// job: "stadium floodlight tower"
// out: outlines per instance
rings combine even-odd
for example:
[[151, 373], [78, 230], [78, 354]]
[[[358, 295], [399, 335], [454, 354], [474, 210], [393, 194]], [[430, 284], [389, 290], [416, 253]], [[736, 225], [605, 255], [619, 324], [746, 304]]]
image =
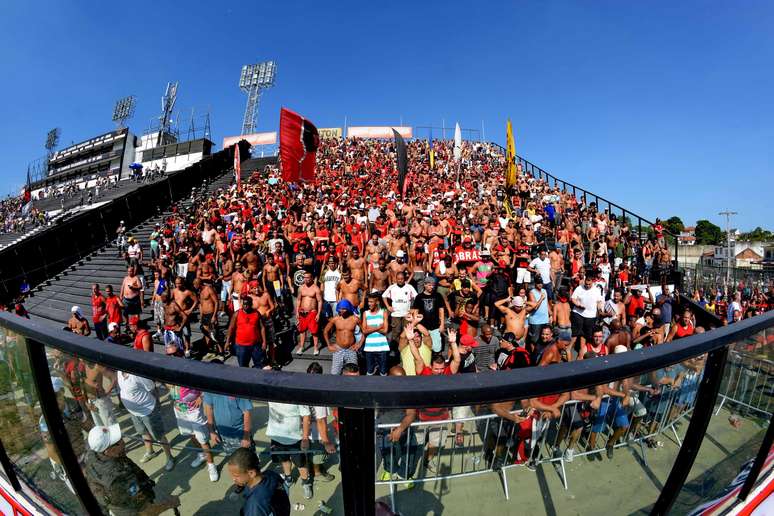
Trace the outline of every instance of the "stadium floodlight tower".
[[159, 131], [156, 146], [163, 145], [162, 138], [165, 133], [170, 134], [172, 115], [176, 101], [178, 82], [168, 82], [166, 88], [164, 96], [162, 98], [162, 113], [159, 119]]
[[275, 61], [266, 61], [256, 64], [243, 66], [241, 72], [239, 85], [241, 90], [248, 95], [246, 107], [243, 120], [242, 135], [253, 133], [257, 122], [257, 117], [261, 92], [265, 89], [273, 87], [276, 73], [276, 65]]
[[53, 155], [54, 151], [58, 145], [61, 132], [61, 128], [55, 128], [50, 130], [47, 134], [46, 142], [45, 147], [47, 151], [47, 159], [50, 160]]
[[136, 97], [132, 95], [120, 99], [116, 102], [113, 113], [112, 121], [116, 123], [118, 129], [124, 128], [126, 120], [130, 119], [134, 114], [136, 101]]

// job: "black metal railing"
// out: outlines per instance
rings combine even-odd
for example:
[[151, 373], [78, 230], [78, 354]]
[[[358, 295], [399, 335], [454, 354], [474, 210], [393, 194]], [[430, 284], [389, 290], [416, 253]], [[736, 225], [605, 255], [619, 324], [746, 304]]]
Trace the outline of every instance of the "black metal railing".
[[[314, 375], [231, 367], [184, 360], [155, 353], [144, 353], [116, 345], [107, 345], [67, 333], [53, 332], [50, 326], [2, 313], [0, 317], [0, 329], [23, 338], [42, 412], [50, 429], [62, 424], [62, 417], [54, 400], [52, 384], [46, 361], [47, 350], [166, 383], [186, 386], [203, 391], [265, 401], [338, 407], [341, 469], [345, 514], [367, 514], [374, 505], [374, 410], [393, 407], [410, 408], [461, 406], [531, 398], [581, 389], [639, 375], [706, 354], [707, 360], [687, 434], [671, 472], [652, 510], [652, 514], [666, 514], [680, 491], [694, 462], [716, 402], [728, 353], [728, 346], [774, 327], [774, 312], [674, 342], [606, 357], [602, 360], [587, 360], [547, 367], [537, 367], [493, 374], [397, 378]], [[64, 429], [52, 431], [52, 438], [74, 490], [87, 513], [99, 513]], [[0, 460], [10, 483], [17, 481], [14, 471], [5, 460]], [[755, 462], [755, 478], [762, 467], [762, 459]], [[705, 317], [705, 323], [718, 322]]]

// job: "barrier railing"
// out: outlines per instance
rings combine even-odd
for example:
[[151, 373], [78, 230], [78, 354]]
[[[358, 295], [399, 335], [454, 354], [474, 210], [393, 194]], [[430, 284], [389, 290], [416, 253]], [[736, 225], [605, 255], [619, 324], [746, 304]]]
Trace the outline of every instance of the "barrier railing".
[[[533, 469], [542, 464], [558, 465], [560, 478], [565, 490], [570, 487], [565, 464], [578, 458], [601, 454], [622, 447], [638, 447], [642, 461], [647, 464], [647, 447], [657, 448], [660, 444], [655, 438], [670, 431], [678, 447], [683, 445], [676, 426], [693, 411], [701, 374], [694, 371], [681, 376], [680, 384], [657, 389], [650, 385], [641, 386], [645, 391], [629, 390], [625, 407], [621, 399], [604, 395], [594, 402], [573, 400], [564, 403], [558, 418], [545, 418], [519, 410], [510, 413], [524, 419], [520, 424], [491, 413], [474, 415], [470, 407], [455, 407], [454, 413], [470, 412], [471, 416], [455, 417], [439, 421], [414, 421], [395, 442], [390, 439], [390, 433], [399, 423], [376, 424], [377, 460], [376, 485], [389, 486], [393, 511], [398, 511], [394, 493], [397, 486], [410, 486], [417, 482], [434, 482], [486, 474], [500, 475], [506, 500], [510, 499], [507, 477], [508, 469], [519, 467]], [[475, 412], [484, 409], [474, 406]]]
[[[341, 513], [357, 515], [373, 513], [378, 481], [398, 486], [411, 480], [412, 461], [431, 455], [414, 476], [417, 482], [496, 472], [508, 486], [507, 472], [519, 466], [556, 467], [566, 488], [582, 483], [565, 464], [572, 458], [634, 445], [645, 462], [646, 446], [661, 436], [676, 440], [678, 456], [660, 469], [666, 480], [658, 482], [658, 499], [649, 512], [665, 515], [681, 492], [714, 412], [730, 343], [738, 348], [774, 325], [774, 312], [701, 334], [646, 349], [547, 367], [532, 367], [489, 374], [394, 378], [303, 374], [259, 370], [204, 363], [142, 352], [53, 330], [45, 325], [0, 313], [0, 403], [2, 431], [0, 450], [7, 449], [10, 461], [0, 460], [9, 486], [20, 479], [35, 485], [68, 513], [100, 514], [101, 510], [81, 467], [83, 439], [73, 439], [70, 427], [80, 421], [61, 411], [52, 376], [72, 382], [71, 373], [91, 369], [90, 364], [208, 393], [270, 402], [254, 406], [260, 428], [276, 409], [271, 403], [335, 407], [340, 479]], [[381, 460], [393, 453], [389, 472], [404, 472], [402, 478], [377, 479], [375, 435], [384, 437], [386, 428], [375, 425], [375, 410], [434, 407], [467, 407], [485, 407], [467, 412], [452, 409], [452, 418], [445, 423], [423, 421], [404, 433], [408, 450], [416, 443], [413, 454], [388, 447]], [[599, 408], [579, 401], [566, 403], [554, 419], [534, 418], [526, 424], [509, 425], [500, 416], [485, 411], [493, 403], [530, 399], [530, 406], [537, 408], [536, 398], [593, 388], [599, 399]], [[203, 486], [211, 486], [204, 473], [192, 480], [189, 465], [175, 467], [177, 478], [168, 478], [162, 458], [150, 459], [148, 472], [170, 489], [182, 484], [188, 512], [207, 511], [230, 513], [229, 501]], [[304, 446], [272, 443], [273, 429], [257, 432], [256, 441], [295, 457]], [[168, 426], [179, 413], [178, 399], [166, 394], [159, 405]], [[55, 458], [68, 482], [48, 478], [47, 456]], [[186, 432], [182, 430], [168, 438], [187, 459], [191, 450], [179, 447]], [[764, 464], [757, 460], [749, 475], [753, 486]], [[767, 410], [757, 398], [734, 398], [751, 406]], [[619, 402], [597, 385], [629, 395]], [[479, 501], [456, 499], [461, 512]], [[49, 437], [43, 448], [38, 435], [44, 423]], [[702, 375], [691, 376], [701, 369], [695, 358], [707, 354]], [[750, 450], [737, 453], [748, 458], [760, 447], [755, 439]], [[753, 391], [764, 382], [757, 378], [744, 391]], [[616, 468], [605, 470], [613, 481], [619, 478]], [[727, 376], [742, 389], [744, 379], [736, 382], [732, 368]], [[694, 369], [670, 365], [693, 361]], [[119, 420], [130, 434], [126, 413]], [[141, 448], [131, 451], [139, 463]], [[629, 454], [616, 454], [616, 460], [625, 460]], [[728, 399], [725, 406], [741, 406]], [[688, 419], [687, 429], [677, 425]], [[50, 358], [61, 355], [55, 366]], [[608, 387], [618, 381], [625, 387]]]
[[728, 367], [729, 375], [725, 384], [725, 388], [719, 396], [721, 400], [715, 413], [717, 415], [726, 403], [733, 405], [740, 411], [754, 412], [762, 417], [767, 418], [772, 416], [772, 398], [774, 398], [774, 362], [760, 357], [741, 352], [731, 351], [729, 355]]

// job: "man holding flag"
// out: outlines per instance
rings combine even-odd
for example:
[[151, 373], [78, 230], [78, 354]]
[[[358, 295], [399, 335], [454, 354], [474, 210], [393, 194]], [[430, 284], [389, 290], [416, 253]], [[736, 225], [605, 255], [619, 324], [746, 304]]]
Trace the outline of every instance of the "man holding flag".
[[234, 157], [234, 172], [235, 176], [236, 188], [237, 193], [241, 193], [241, 161], [240, 154], [239, 143], [235, 144]]
[[313, 123], [294, 112], [285, 108], [281, 108], [280, 123], [280, 152], [282, 177], [285, 182], [313, 181], [315, 176], [316, 152], [320, 143], [319, 132]]

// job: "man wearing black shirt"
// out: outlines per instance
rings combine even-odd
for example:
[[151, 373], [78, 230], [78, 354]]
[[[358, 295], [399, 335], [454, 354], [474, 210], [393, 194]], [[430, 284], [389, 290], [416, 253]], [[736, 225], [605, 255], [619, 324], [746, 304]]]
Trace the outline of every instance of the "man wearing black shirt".
[[418, 294], [413, 303], [412, 309], [417, 310], [423, 317], [422, 324], [428, 331], [432, 340], [432, 348], [433, 352], [441, 352], [443, 347], [441, 336], [445, 331], [445, 319], [446, 317], [443, 298], [439, 293], [435, 292], [435, 279], [429, 276], [424, 279], [422, 292]]

